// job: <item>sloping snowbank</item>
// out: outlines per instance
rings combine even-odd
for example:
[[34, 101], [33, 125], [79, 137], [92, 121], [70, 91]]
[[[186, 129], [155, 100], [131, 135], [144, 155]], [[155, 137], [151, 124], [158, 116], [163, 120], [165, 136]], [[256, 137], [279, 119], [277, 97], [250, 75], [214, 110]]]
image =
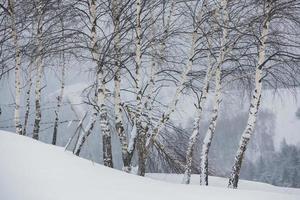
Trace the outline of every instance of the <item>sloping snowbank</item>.
[[[226, 200], [250, 199], [260, 200], [299, 200], [300, 194], [278, 193], [276, 191], [270, 192], [240, 190], [231, 190], [226, 188], [208, 187], [202, 187], [195, 185], [182, 185], [164, 182], [146, 178], [139, 177], [108, 168], [77, 157], [68, 152], [64, 152], [62, 148], [49, 145], [33, 140], [29, 138], [6, 132], [0, 130], [0, 199], [5, 200], [97, 200], [101, 199], [110, 200], [124, 199], [137, 200], [170, 199], [175, 200], [196, 199], [215, 200], [219, 199]], [[266, 187], [265, 183], [260, 187]]]

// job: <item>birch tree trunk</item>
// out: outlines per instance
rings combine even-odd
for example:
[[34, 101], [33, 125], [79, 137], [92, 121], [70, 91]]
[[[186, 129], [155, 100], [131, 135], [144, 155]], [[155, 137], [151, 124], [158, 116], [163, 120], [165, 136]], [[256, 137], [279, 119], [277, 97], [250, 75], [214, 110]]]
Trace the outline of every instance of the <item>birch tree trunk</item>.
[[103, 159], [104, 165], [113, 168], [112, 150], [111, 141], [111, 131], [109, 125], [109, 120], [107, 110], [105, 103], [106, 95], [106, 86], [104, 72], [104, 67], [100, 62], [100, 55], [98, 51], [97, 38], [97, 15], [96, 10], [97, 6], [96, 4], [96, 0], [91, 0], [90, 5], [90, 14], [92, 25], [91, 29], [92, 55], [94, 61], [96, 62], [97, 66], [97, 104], [99, 108], [100, 125], [102, 136]]
[[[212, 65], [209, 64], [208, 68], [207, 69], [203, 87], [201, 92], [201, 96], [199, 100], [195, 119], [194, 118], [193, 131], [191, 136], [190, 136], [187, 150], [186, 155], [186, 163], [184, 173], [183, 183], [188, 184], [190, 183], [191, 171], [192, 162], [194, 146], [195, 146], [196, 140], [199, 134], [199, 127], [202, 115], [203, 108], [207, 98], [209, 87], [209, 82], [211, 78], [212, 70]], [[209, 58], [210, 60], [210, 56], [208, 56]]]
[[228, 0], [223, 0], [221, 3], [221, 7], [220, 11], [224, 13], [220, 13], [222, 17], [221, 18], [220, 20], [223, 20], [224, 26], [222, 29], [222, 36], [220, 53], [219, 54], [216, 68], [215, 77], [215, 89], [214, 106], [211, 120], [203, 142], [201, 153], [200, 166], [200, 184], [203, 185], [208, 185], [208, 155], [213, 137], [215, 132], [218, 117], [220, 104], [222, 99], [221, 98], [221, 72], [223, 63], [225, 58], [225, 54], [228, 48], [228, 44], [227, 43], [228, 39], [228, 35], [229, 17], [228, 9], [227, 4], [228, 4]]
[[208, 185], [208, 155], [213, 137], [215, 132], [218, 117], [220, 104], [221, 102], [221, 68], [219, 65], [216, 70], [215, 77], [215, 90], [214, 105], [212, 117], [210, 121], [210, 123], [204, 139], [202, 147], [200, 163], [200, 185]]
[[[150, 135], [149, 131], [153, 132], [152, 131], [151, 127], [147, 125], [147, 122], [142, 122], [141, 116], [142, 114], [142, 105], [145, 105], [145, 113], [147, 120], [151, 121], [152, 117], [152, 97], [154, 89], [155, 81], [156, 67], [156, 63], [154, 59], [152, 60], [151, 73], [149, 83], [149, 93], [144, 104], [143, 104], [142, 100], [141, 85], [141, 76], [140, 72], [141, 68], [141, 20], [140, 22], [141, 14], [141, 1], [139, 0], [136, 3], [136, 12], [137, 16], [136, 21], [137, 25], [136, 26], [136, 77], [137, 106], [137, 110], [134, 123], [136, 128], [136, 133], [135, 131], [131, 134], [127, 152], [128, 154], [126, 161], [130, 164], [132, 158], [133, 152], [137, 142], [138, 155], [139, 159], [138, 163], [139, 167], [138, 170], [138, 174], [143, 176], [145, 173], [146, 162], [147, 148], [146, 146], [147, 142], [147, 135]], [[173, 0], [172, 3], [170, 13], [169, 15], [167, 25], [164, 32], [165, 35], [160, 45], [161, 47], [161, 55], [164, 55], [163, 51], [165, 50], [165, 40], [166, 40], [170, 25], [171, 16], [174, 9], [175, 2]], [[162, 61], [162, 57], [160, 60]]]
[[29, 77], [27, 90], [26, 93], [26, 107], [24, 123], [23, 130], [23, 135], [26, 135], [27, 131], [27, 127], [30, 111], [30, 101], [32, 85], [33, 84], [32, 79], [32, 73], [33, 69], [31, 68], [33, 68], [32, 63], [30, 63], [29, 68], [29, 72], [28, 77]]
[[20, 117], [20, 113], [21, 93], [21, 55], [18, 37], [17, 33], [16, 20], [15, 9], [14, 11], [15, 4], [14, 0], [9, 0], [8, 3], [8, 9], [11, 20], [11, 32], [14, 45], [15, 49], [15, 104], [14, 119], [15, 123], [16, 131], [17, 134], [22, 135], [22, 127]]
[[38, 12], [37, 27], [37, 49], [35, 61], [36, 66], [37, 70], [36, 80], [35, 91], [35, 117], [33, 133], [33, 138], [37, 140], [39, 139], [39, 135], [41, 116], [42, 118], [41, 109], [41, 85], [43, 70], [42, 50], [43, 50], [42, 40], [43, 18], [43, 6], [41, 1], [40, 0], [37, 8]]
[[[156, 31], [154, 26], [155, 24], [153, 13], [153, 11], [151, 11], [151, 21], [152, 27], [151, 25], [152, 41], [151, 48], [152, 54], [151, 65], [150, 74], [150, 78], [148, 82], [148, 92], [144, 105], [144, 115], [146, 119], [146, 127], [143, 128], [146, 132], [146, 137], [152, 132], [153, 116], [153, 107], [155, 92], [155, 84], [156, 74], [158, 70], [157, 61], [155, 57], [156, 51], [156, 46], [158, 45], [156, 37]], [[163, 59], [159, 58], [160, 64], [162, 64], [162, 60]], [[161, 50], [162, 52], [163, 47], [161, 43]], [[162, 55], [163, 51], [161, 54]]]
[[[195, 146], [196, 140], [199, 134], [199, 127], [202, 115], [203, 107], [206, 101], [208, 92], [209, 84], [210, 79], [212, 75], [212, 67], [209, 53], [208, 58], [209, 66], [207, 70], [203, 88], [202, 89], [201, 97], [198, 104], [197, 113], [194, 122], [193, 132], [189, 140], [187, 152], [186, 157], [186, 164], [184, 176], [183, 183], [188, 184], [190, 183], [191, 171], [192, 162], [194, 146]], [[213, 117], [209, 127], [213, 132], [216, 125], [216, 121], [217, 119], [219, 102], [221, 101], [220, 97], [221, 87], [220, 89], [221, 73], [221, 65], [223, 64], [226, 50], [225, 46], [227, 42], [228, 32], [227, 28], [229, 19], [228, 15], [227, 6], [227, 0], [223, 0], [221, 3], [221, 10], [225, 13], [221, 13], [223, 17], [225, 26], [223, 29], [223, 36], [221, 42], [221, 47], [220, 52], [218, 58], [215, 76], [216, 82], [216, 86], [215, 84], [216, 90], [216, 94], [215, 101], [216, 101], [213, 112]], [[209, 48], [212, 50], [210, 38], [208, 44]], [[202, 183], [201, 178], [200, 176], [200, 183]], [[206, 4], [206, 2], [203, 3]]]
[[123, 123], [122, 103], [121, 100], [121, 55], [120, 44], [121, 40], [120, 35], [120, 13], [119, 4], [118, 6], [119, 1], [118, 0], [114, 0], [112, 1], [113, 13], [113, 18], [115, 26], [114, 35], [114, 48], [116, 60], [115, 65], [114, 88], [115, 86], [114, 95], [114, 99], [115, 121], [115, 128], [119, 137], [122, 153], [122, 158], [125, 171], [127, 171], [130, 167], [130, 162], [128, 162], [128, 147], [127, 138]]
[[[61, 68], [62, 66], [61, 73], [61, 82], [60, 93], [58, 97], [57, 98], [57, 106], [55, 112], [55, 118], [53, 135], [52, 142], [53, 145], [56, 145], [57, 139], [58, 126], [59, 118], [59, 114], [60, 112], [63, 99], [65, 84], [65, 70], [66, 66], [65, 61], [65, 54], [64, 50], [61, 53], [61, 61], [62, 63]], [[66, 37], [65, 36], [64, 31], [64, 23], [62, 17], [60, 20], [62, 30], [62, 38]], [[64, 48], [64, 44], [63, 47]]]
[[141, 5], [142, 1], [141, 0], [137, 0], [136, 3], [136, 60], [135, 58], [136, 64], [135, 74], [136, 78], [136, 97], [137, 107], [136, 111], [135, 122], [137, 133], [135, 136], [137, 137], [134, 141], [138, 142], [137, 143], [138, 159], [138, 175], [143, 176], [144, 176], [145, 172], [145, 145], [146, 135], [142, 125], [142, 90], [141, 69], [141, 58], [142, 56], [141, 51], [142, 39], [141, 18]]
[[102, 134], [103, 155], [103, 159], [104, 165], [113, 168], [112, 150], [111, 139], [111, 133], [108, 120], [108, 115], [105, 103], [105, 90], [106, 90], [105, 86], [105, 82], [103, 74], [104, 74], [103, 69], [100, 69], [98, 73], [98, 83], [101, 84], [98, 89], [98, 104], [100, 111], [99, 110], [100, 118], [100, 126]]
[[257, 64], [255, 76], [255, 87], [251, 101], [247, 125], [242, 135], [240, 140], [239, 147], [236, 154], [234, 163], [231, 174], [229, 179], [228, 188], [237, 188], [240, 174], [240, 170], [246, 149], [254, 130], [256, 123], [257, 115], [259, 108], [262, 92], [262, 69], [264, 64], [266, 60], [266, 42], [268, 38], [271, 16], [272, 4], [271, 0], [266, 0], [266, 11], [265, 18], [263, 22], [262, 31], [259, 44], [258, 64]]

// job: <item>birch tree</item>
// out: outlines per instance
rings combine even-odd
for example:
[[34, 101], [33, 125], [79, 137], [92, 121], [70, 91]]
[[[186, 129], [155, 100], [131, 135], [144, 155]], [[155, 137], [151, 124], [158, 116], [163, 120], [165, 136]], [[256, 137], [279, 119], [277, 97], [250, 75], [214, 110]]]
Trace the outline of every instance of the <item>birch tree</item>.
[[111, 139], [111, 131], [110, 129], [108, 119], [109, 121], [107, 110], [105, 103], [106, 97], [106, 83], [104, 73], [104, 67], [100, 60], [99, 45], [98, 47], [97, 40], [97, 16], [96, 11], [97, 7], [96, 0], [91, 0], [90, 5], [91, 23], [92, 21], [91, 34], [91, 48], [93, 60], [96, 62], [97, 66], [96, 71], [97, 69], [97, 106], [99, 107], [99, 111], [100, 125], [102, 135], [103, 159], [104, 165], [113, 168], [112, 152]]
[[15, 4], [14, 0], [9, 0], [8, 3], [8, 8], [7, 10], [10, 17], [11, 24], [10, 25], [12, 38], [13, 40], [15, 51], [15, 103], [14, 122], [15, 120], [16, 133], [22, 135], [22, 127], [20, 118], [20, 114], [21, 94], [21, 55], [19, 43], [18, 32], [16, 24]]
[[137, 142], [138, 158], [138, 174], [142, 176], [144, 175], [145, 162], [144, 164], [143, 159], [145, 148], [144, 150], [145, 136], [146, 136], [142, 126], [142, 118], [141, 120], [142, 114], [142, 76], [141, 72], [142, 62], [142, 54], [141, 50], [142, 46], [142, 34], [141, 19], [142, 5], [142, 1], [140, 0], [136, 0], [136, 56], [135, 60], [136, 64], [135, 73], [136, 83], [135, 87], [136, 95], [136, 100], [137, 104], [136, 109], [135, 124], [137, 131], [136, 137]]
[[[194, 120], [193, 131], [191, 136], [190, 136], [187, 150], [186, 155], [186, 163], [184, 172], [183, 183], [188, 184], [190, 183], [191, 171], [192, 159], [193, 155], [193, 151], [197, 136], [198, 136], [199, 130], [199, 126], [201, 119], [202, 115], [203, 107], [207, 98], [209, 87], [209, 83], [211, 78], [213, 67], [209, 64], [207, 68], [203, 86], [201, 91], [201, 95], [199, 99], [198, 98], [198, 103], [196, 112], [196, 116]], [[202, 3], [201, 11], [200, 9], [199, 14], [199, 22], [203, 16], [205, 11], [204, 8], [207, 8], [207, 3], [209, 3], [205, 0]], [[208, 59], [211, 59], [210, 55], [208, 53]]]
[[265, 7], [265, 11], [264, 18], [262, 26], [262, 31], [260, 37], [258, 57], [258, 62], [256, 67], [255, 78], [255, 87], [251, 101], [248, 120], [247, 125], [241, 137], [241, 138], [238, 150], [236, 154], [234, 163], [230, 177], [228, 187], [231, 188], [237, 188], [242, 163], [247, 146], [253, 133], [256, 122], [258, 112], [261, 99], [262, 91], [262, 79], [263, 67], [265, 63], [266, 59], [267, 40], [269, 32], [271, 17], [272, 6], [274, 2], [271, 0], [267, 0], [264, 5]]
[[222, 34], [221, 47], [217, 63], [215, 75], [215, 93], [213, 111], [209, 126], [204, 139], [201, 152], [200, 165], [200, 184], [203, 185], [208, 185], [208, 155], [211, 144], [215, 132], [219, 111], [219, 109], [221, 101], [221, 76], [222, 66], [224, 62], [226, 54], [226, 52], [228, 49], [228, 38], [229, 30], [228, 31], [229, 24], [228, 0], [223, 0], [221, 3], [221, 7], [220, 11], [221, 17], [224, 21], [224, 26], [222, 29]]
[[23, 131], [23, 135], [26, 135], [27, 131], [27, 128], [29, 117], [31, 105], [30, 102], [31, 92], [33, 83], [32, 79], [33, 73], [33, 66], [32, 62], [30, 62], [28, 71], [29, 71], [28, 76], [28, 84], [26, 92], [26, 107], [24, 119]]
[[200, 184], [203, 185], [208, 185], [208, 155], [211, 144], [215, 131], [218, 117], [219, 113], [219, 109], [221, 101], [221, 67], [220, 65], [216, 67], [215, 78], [215, 91], [214, 104], [212, 116], [210, 121], [209, 126], [204, 139], [201, 152], [200, 165]]
[[36, 72], [35, 93], [35, 118], [34, 122], [33, 135], [32, 137], [37, 140], [39, 139], [40, 124], [42, 115], [41, 106], [41, 92], [42, 88], [41, 86], [42, 82], [43, 70], [44, 66], [43, 59], [43, 27], [44, 11], [43, 9], [45, 5], [44, 5], [42, 1], [38, 1], [37, 4], [37, 10], [36, 27], [36, 44], [37, 48], [34, 63], [36, 67]]
[[115, 66], [114, 85], [114, 100], [115, 122], [115, 128], [117, 132], [120, 141], [122, 153], [122, 158], [125, 171], [128, 170], [130, 163], [128, 163], [128, 155], [127, 150], [128, 148], [127, 137], [124, 126], [123, 121], [122, 105], [121, 98], [121, 68], [122, 70], [121, 63], [121, 53], [120, 44], [121, 40], [120, 19], [121, 15], [122, 1], [117, 0], [113, 0], [112, 3], [112, 11], [114, 26], [114, 52], [116, 56]]
[[[141, 78], [140, 67], [138, 67], [140, 61], [138, 59], [139, 56], [136, 56], [136, 64], [137, 68], [136, 73], [136, 88], [137, 96], [136, 100], [138, 104], [135, 119], [136, 126], [138, 132], [133, 131], [130, 138], [128, 151], [131, 156], [137, 143], [138, 159], [138, 174], [143, 176], [145, 174], [146, 166], [147, 151], [146, 144], [147, 137], [151, 134], [152, 130], [153, 116], [152, 118], [153, 112], [152, 108], [153, 106], [154, 96], [156, 88], [155, 83], [157, 78], [158, 66], [162, 67], [166, 49], [166, 42], [168, 38], [170, 27], [172, 13], [174, 12], [175, 2], [172, 0], [167, 18], [166, 25], [164, 22], [163, 34], [159, 40], [155, 30], [156, 22], [158, 22], [158, 18], [154, 19], [154, 15], [153, 12], [157, 11], [157, 7], [156, 2], [150, 3], [147, 8], [150, 10], [150, 42], [149, 40], [152, 55], [151, 62], [150, 71], [150, 75], [149, 79], [147, 83], [147, 87], [148, 94], [146, 94], [144, 99], [142, 99], [142, 90], [141, 83], [139, 84]], [[139, 28], [141, 15], [137, 11], [137, 16], [136, 20], [137, 25], [136, 28], [137, 38], [138, 42], [140, 37], [138, 36], [140, 32], [146, 28]], [[136, 55], [141, 54], [139, 47], [143, 45], [136, 45]], [[160, 47], [158, 53], [159, 58], [157, 59], [155, 58], [156, 52], [156, 46]], [[164, 16], [162, 16], [162, 20], [165, 21]], [[144, 21], [143, 24], [147, 24], [147, 21]], [[137, 9], [140, 9], [137, 4]]]
[[[65, 52], [64, 47], [64, 43], [62, 46], [63, 49], [61, 53], [60, 54], [61, 69], [61, 73], [60, 82], [61, 82], [60, 87], [60, 93], [58, 97], [57, 98], [57, 104], [55, 112], [54, 131], [53, 130], [52, 144], [55, 145], [56, 145], [57, 141], [58, 125], [59, 121], [59, 115], [61, 108], [63, 100], [64, 91], [65, 85], [65, 81], [66, 65]], [[61, 29], [61, 36], [64, 41], [65, 38], [64, 25], [64, 21], [63, 16], [60, 16], [59, 18]], [[62, 41], [63, 43], [65, 42], [63, 41]]]

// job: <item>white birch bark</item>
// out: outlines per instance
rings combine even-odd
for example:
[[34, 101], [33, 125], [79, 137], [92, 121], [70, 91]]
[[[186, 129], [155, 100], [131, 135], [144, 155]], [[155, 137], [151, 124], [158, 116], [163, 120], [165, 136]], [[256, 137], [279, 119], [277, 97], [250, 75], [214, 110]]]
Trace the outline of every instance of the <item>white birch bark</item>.
[[122, 153], [122, 157], [124, 168], [122, 169], [128, 169], [130, 164], [128, 161], [127, 156], [128, 158], [127, 152], [128, 146], [126, 133], [124, 128], [123, 119], [122, 107], [121, 96], [121, 55], [120, 44], [121, 40], [120, 35], [120, 15], [119, 2], [118, 0], [114, 0], [112, 1], [113, 13], [113, 18], [115, 26], [114, 35], [114, 49], [116, 57], [115, 67], [114, 88], [115, 86], [114, 95], [114, 100], [115, 122], [115, 128], [119, 137]]
[[30, 101], [32, 85], [33, 84], [32, 79], [32, 77], [33, 67], [31, 62], [29, 65], [28, 83], [28, 84], [26, 92], [26, 108], [24, 122], [23, 131], [23, 135], [26, 135], [27, 131], [27, 127], [30, 111]]
[[141, 0], [137, 0], [136, 3], [136, 60], [135, 58], [136, 64], [135, 72], [136, 84], [136, 103], [137, 101], [136, 113], [135, 122], [137, 134], [134, 136], [138, 137], [132, 141], [136, 141], [137, 146], [138, 158], [138, 175], [143, 176], [144, 176], [145, 170], [145, 134], [146, 134], [142, 125], [142, 93], [141, 66], [142, 62], [141, 60], [142, 56], [141, 52], [142, 42], [142, 38], [141, 17], [141, 5], [142, 1]]
[[96, 4], [96, 0], [91, 0], [90, 5], [90, 10], [92, 26], [91, 29], [92, 48], [92, 52], [93, 60], [96, 62], [97, 66], [97, 104], [99, 108], [100, 125], [102, 136], [103, 159], [104, 165], [113, 168], [112, 150], [111, 141], [111, 131], [110, 129], [108, 120], [109, 120], [106, 106], [105, 102], [106, 96], [105, 91], [106, 93], [106, 86], [103, 68], [104, 67], [100, 62], [100, 55], [98, 51], [97, 40], [97, 30], [96, 32], [97, 24], [97, 15], [96, 10], [97, 6]]
[[139, 129], [139, 124], [140, 118], [142, 111], [142, 93], [141, 89], [142, 85], [141, 76], [141, 44], [141, 36], [142, 32], [141, 27], [141, 0], [137, 0], [136, 3], [136, 48], [136, 59], [135, 57], [136, 66], [135, 70], [136, 82], [135, 91], [136, 89], [136, 99], [137, 103], [136, 114], [135, 120], [136, 120], [137, 129]]
[[105, 92], [106, 90], [105, 85], [104, 74], [103, 69], [99, 69], [98, 76], [98, 83], [101, 84], [98, 89], [98, 102], [100, 118], [100, 126], [102, 134], [103, 152], [103, 159], [104, 165], [113, 168], [112, 150], [111, 141], [111, 133], [108, 120], [108, 116], [107, 109], [105, 103], [105, 96], [106, 96]]
[[[201, 96], [199, 100], [198, 105], [196, 112], [196, 116], [194, 120], [193, 129], [192, 135], [190, 136], [187, 150], [186, 155], [186, 163], [184, 173], [183, 183], [188, 184], [190, 183], [191, 171], [192, 162], [194, 146], [195, 146], [196, 140], [199, 134], [199, 127], [202, 115], [203, 108], [207, 98], [209, 87], [209, 82], [211, 78], [212, 72], [212, 66], [210, 63], [207, 68], [206, 74], [204, 82], [204, 85], [201, 91]], [[208, 59], [210, 59], [210, 56], [208, 56]]]
[[[136, 45], [135, 70], [136, 86], [135, 84], [136, 98], [136, 102], [137, 102], [135, 115], [133, 124], [134, 122], [133, 130], [129, 137], [129, 141], [126, 152], [126, 156], [124, 160], [124, 166], [123, 170], [129, 172], [130, 172], [131, 168], [130, 165], [132, 158], [137, 142], [138, 138], [141, 136], [142, 130], [141, 124], [142, 106], [142, 93], [141, 89], [142, 85], [141, 78], [141, 44], [142, 40], [141, 19], [141, 0], [137, 0], [136, 3]], [[142, 150], [143, 146], [140, 146], [139, 150]]]
[[213, 137], [215, 132], [218, 117], [220, 104], [221, 102], [221, 68], [220, 66], [216, 68], [215, 79], [215, 91], [214, 104], [212, 116], [207, 132], [206, 132], [202, 147], [201, 153], [200, 166], [200, 185], [208, 185], [208, 155]]
[[[150, 78], [148, 84], [149, 85], [148, 88], [149, 91], [146, 98], [144, 105], [144, 114], [146, 122], [144, 123], [145, 125], [144, 130], [146, 131], [145, 135], [146, 139], [152, 131], [153, 117], [153, 106], [155, 94], [155, 82], [157, 70], [157, 65], [156, 60], [154, 56], [156, 51], [155, 47], [157, 43], [156, 43], [154, 39], [151, 49], [152, 47], [152, 52], [153, 54], [151, 67], [150, 72]], [[155, 36], [155, 29], [152, 24], [152, 29], [153, 39]]]
[[[183, 181], [183, 183], [188, 184], [190, 183], [191, 171], [192, 162], [194, 146], [199, 133], [199, 127], [202, 115], [203, 107], [206, 101], [208, 92], [209, 83], [212, 73], [212, 67], [209, 63], [209, 65], [206, 75], [205, 80], [205, 84], [202, 90], [202, 95], [200, 99], [199, 105], [197, 109], [196, 117], [194, 121], [194, 125], [193, 132], [189, 140], [187, 152], [186, 157], [186, 164], [184, 176]], [[222, 10], [225, 13], [221, 13], [223, 17], [225, 26], [223, 29], [223, 36], [221, 42], [221, 47], [217, 63], [215, 77], [216, 75], [216, 100], [219, 105], [220, 99], [220, 94], [217, 92], [220, 92], [221, 70], [221, 65], [223, 64], [225, 55], [226, 48], [225, 46], [227, 42], [228, 34], [228, 30], [226, 26], [228, 26], [228, 20], [227, 4], [227, 0], [223, 0], [221, 3]], [[213, 115], [218, 115], [218, 107], [216, 104], [214, 107]], [[210, 124], [210, 127], [214, 128], [216, 121], [217, 120], [213, 116], [213, 123]], [[210, 56], [207, 56], [210, 64], [211, 63], [210, 59]], [[210, 41], [209, 42], [209, 48], [211, 48]], [[201, 183], [202, 178], [200, 177], [201, 178], [200, 183]]]
[[[65, 54], [64, 50], [63, 50], [61, 54], [61, 63], [62, 61], [61, 70], [61, 82], [60, 93], [58, 97], [57, 98], [57, 106], [55, 112], [55, 118], [53, 135], [52, 142], [53, 145], [56, 145], [57, 140], [58, 126], [59, 119], [59, 115], [61, 108], [61, 104], [62, 106], [64, 92], [65, 84], [65, 70], [66, 72]], [[64, 31], [64, 23], [62, 17], [60, 20], [62, 30], [62, 38], [66, 37], [65, 36]], [[64, 48], [64, 44], [63, 47]]]
[[[89, 3], [89, 16], [91, 24], [91, 45], [90, 50], [91, 48], [92, 59], [96, 64], [97, 75], [96, 86], [95, 98], [97, 105], [98, 103], [98, 94], [99, 88], [98, 90], [99, 85], [98, 81], [99, 73], [99, 68], [98, 70], [99, 64], [99, 55], [97, 47], [97, 34], [96, 29], [97, 25], [96, 12], [96, 0], [90, 0]], [[75, 155], [79, 156], [80, 153], [83, 145], [87, 138], [89, 136], [93, 129], [97, 120], [97, 118], [98, 114], [96, 110], [92, 115], [90, 119], [86, 130], [82, 126], [82, 131], [79, 133], [78, 138], [75, 144], [74, 150], [73, 151]]]
[[209, 126], [204, 139], [201, 152], [200, 167], [200, 184], [203, 185], [208, 185], [208, 155], [213, 137], [215, 132], [218, 117], [220, 104], [221, 102], [221, 76], [222, 64], [223, 64], [228, 47], [227, 43], [228, 39], [228, 34], [229, 18], [228, 7], [227, 9], [228, 0], [223, 0], [221, 3], [221, 7], [220, 11], [224, 13], [220, 13], [222, 17], [221, 16], [221, 20], [223, 19], [224, 26], [222, 32], [221, 48], [220, 51], [217, 63], [215, 75], [215, 91], [214, 104], [212, 116]]
[[[135, 134], [131, 134], [127, 154], [128, 152], [127, 163], [130, 164], [132, 157], [137, 141], [138, 141], [139, 163], [138, 174], [143, 176], [145, 173], [145, 167], [147, 150], [146, 147], [146, 138], [152, 131], [152, 126], [149, 126], [152, 120], [152, 116], [153, 96], [155, 88], [155, 77], [157, 70], [157, 65], [155, 60], [153, 57], [152, 63], [149, 83], [149, 92], [146, 99], [144, 103], [142, 102], [141, 83], [141, 77], [140, 73], [141, 67], [141, 20], [140, 22], [141, 14], [141, 1], [136, 1], [136, 12], [137, 16], [136, 21], [137, 24], [136, 29], [137, 36], [136, 37], [136, 78], [137, 106], [137, 110], [134, 123], [137, 130]], [[170, 25], [171, 16], [174, 9], [175, 3], [173, 0], [164, 33], [164, 37], [160, 45], [161, 47], [161, 56], [164, 55], [165, 47], [165, 40], [167, 39], [167, 35], [169, 31]], [[141, 116], [142, 114], [142, 105], [145, 105], [144, 110], [144, 114], [149, 122], [142, 122]], [[159, 64], [162, 64], [162, 57], [158, 60], [160, 60]], [[152, 45], [153, 53], [155, 52], [154, 45]], [[154, 36], [154, 28], [152, 25], [152, 32]], [[128, 167], [124, 169], [130, 172], [129, 168]]]
[[[23, 133], [23, 135], [26, 135], [27, 131], [27, 128], [29, 117], [31, 107], [30, 102], [31, 97], [31, 93], [33, 82], [33, 68], [34, 60], [31, 56], [30, 61], [30, 63], [28, 69], [29, 73], [28, 74], [28, 79], [27, 84], [28, 84], [26, 92], [26, 108], [24, 120]], [[34, 37], [35, 25], [35, 23], [32, 23], [32, 37]]]
[[20, 113], [21, 93], [21, 55], [17, 31], [16, 22], [16, 17], [14, 8], [15, 4], [14, 0], [9, 0], [8, 3], [8, 9], [11, 20], [11, 32], [14, 45], [15, 49], [15, 102], [14, 119], [16, 131], [17, 134], [22, 135], [22, 127], [20, 117]]
[[38, 4], [37, 11], [38, 15], [37, 22], [37, 49], [35, 57], [35, 62], [37, 70], [36, 80], [35, 89], [35, 118], [33, 132], [33, 138], [37, 140], [39, 139], [39, 135], [41, 116], [42, 118], [41, 109], [41, 85], [43, 70], [43, 65], [42, 53], [43, 47], [42, 43], [43, 15], [43, 6], [41, 1], [39, 1]]
[[259, 108], [262, 92], [262, 74], [263, 70], [262, 69], [264, 64], [266, 60], [266, 50], [267, 46], [266, 42], [268, 38], [270, 23], [271, 18], [270, 13], [272, 9], [272, 4], [271, 0], [266, 0], [266, 11], [265, 18], [263, 22], [262, 31], [260, 38], [259, 47], [258, 62], [256, 67], [255, 80], [255, 87], [251, 101], [248, 118], [247, 125], [241, 137], [238, 150], [237, 150], [234, 163], [231, 174], [229, 179], [228, 188], [237, 188], [240, 174], [240, 170], [246, 149], [254, 130], [256, 123], [257, 115]]

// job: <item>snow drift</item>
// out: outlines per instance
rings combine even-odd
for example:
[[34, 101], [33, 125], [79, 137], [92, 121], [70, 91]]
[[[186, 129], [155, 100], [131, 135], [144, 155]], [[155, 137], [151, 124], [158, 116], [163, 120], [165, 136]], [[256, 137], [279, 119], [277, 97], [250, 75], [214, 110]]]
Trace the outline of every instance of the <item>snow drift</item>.
[[[23, 136], [19, 136], [8, 132], [0, 131], [0, 200], [85, 200], [83, 199], [96, 200], [103, 199], [110, 200], [120, 199], [141, 200], [166, 199], [179, 200], [190, 199], [188, 200], [199, 199], [212, 200], [216, 199], [229, 200], [247, 199], [264, 200], [295, 200], [300, 199], [300, 190], [280, 188], [274, 187], [266, 184], [245, 182], [241, 181], [241, 185], [243, 189], [235, 190], [225, 188], [225, 183], [227, 180], [220, 178], [213, 178], [213, 185], [223, 187], [203, 187], [196, 185], [182, 185], [145, 178], [140, 177], [105, 167], [87, 160], [74, 156], [69, 152], [65, 152], [63, 148], [45, 144]], [[151, 178], [162, 179], [168, 177], [168, 181], [175, 182], [182, 176], [176, 175], [166, 175], [152, 174]]]

